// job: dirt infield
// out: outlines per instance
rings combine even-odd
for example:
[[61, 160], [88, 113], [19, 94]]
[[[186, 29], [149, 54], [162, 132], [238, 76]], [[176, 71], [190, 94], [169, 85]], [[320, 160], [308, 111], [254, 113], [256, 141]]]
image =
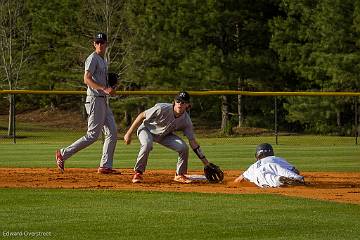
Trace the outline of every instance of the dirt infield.
[[[132, 190], [155, 191], [192, 192], [239, 194], [256, 194], [260, 193], [275, 194], [333, 201], [357, 204], [360, 204], [360, 173], [317, 172], [306, 172], [302, 173], [305, 177], [307, 184], [304, 186], [293, 186], [278, 188], [261, 189], [250, 183], [234, 184], [232, 181], [239, 175], [240, 171], [226, 171], [224, 182], [217, 184], [211, 184], [204, 181], [196, 181], [190, 184], [182, 184], [172, 181], [174, 175], [173, 171], [164, 170], [148, 171], [144, 174], [144, 182], [140, 184], [132, 184], [131, 179], [134, 172], [130, 169], [122, 169], [121, 174], [103, 175], [97, 174], [95, 169], [91, 169], [67, 168], [64, 174], [60, 174], [56, 169], [40, 168], [0, 168], [0, 188], [58, 188], [81, 189], [117, 189]], [[202, 172], [193, 171], [188, 174], [202, 174]]]

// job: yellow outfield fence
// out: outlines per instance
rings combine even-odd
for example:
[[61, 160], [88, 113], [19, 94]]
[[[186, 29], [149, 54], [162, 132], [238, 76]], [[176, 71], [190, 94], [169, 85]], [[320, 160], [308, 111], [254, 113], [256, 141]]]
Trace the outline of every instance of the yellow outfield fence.
[[[232, 102], [233, 112], [228, 111], [227, 114], [232, 115], [232, 120], [239, 122], [235, 130], [244, 131], [240, 134], [258, 134], [255, 132], [249, 132], [255, 129], [261, 131], [265, 128], [267, 133], [275, 137], [276, 145], [278, 142], [278, 137], [282, 131], [286, 134], [290, 135], [297, 132], [298, 125], [285, 121], [284, 108], [277, 108], [283, 103], [282, 99], [290, 99], [300, 97], [309, 98], [308, 102], [304, 102], [307, 108], [306, 104], [310, 105], [317, 101], [314, 97], [336, 97], [339, 99], [331, 99], [335, 103], [342, 98], [351, 98], [355, 100], [346, 101], [346, 126], [339, 130], [334, 127], [333, 133], [337, 134], [339, 131], [342, 136], [354, 136], [356, 145], [360, 131], [359, 124], [359, 110], [360, 92], [334, 92], [312, 91], [296, 91], [292, 92], [264, 91], [259, 92], [251, 91], [223, 90], [213, 90], [195, 91], [189, 90], [190, 96], [197, 96], [207, 98], [213, 96], [224, 96], [228, 95]], [[28, 95], [60, 95], [62, 99], [73, 98], [73, 96], [79, 97], [79, 103], [83, 102], [87, 93], [85, 90], [82, 90], [0, 90], [0, 95], [5, 96], [10, 100], [8, 102], [3, 96], [2, 105], [0, 111], [0, 116], [2, 120], [2, 125], [0, 125], [0, 139], [2, 135], [6, 135], [5, 131], [8, 130], [7, 136], [12, 135], [15, 143], [16, 139], [16, 105], [17, 99], [16, 95], [23, 95], [25, 99]], [[142, 107], [150, 103], [148, 98], [145, 102], [142, 96], [173, 96], [177, 94], [179, 90], [166, 91], [152, 90], [126, 91], [118, 90], [115, 95], [120, 97], [123, 96], [137, 96], [129, 100], [129, 106], [133, 107], [134, 111], [138, 111]], [[244, 108], [240, 110], [234, 107], [239, 101], [239, 96], [267, 97], [271, 97], [275, 100], [263, 101], [266, 106], [263, 112], [256, 109], [257, 113], [252, 116], [250, 108], [256, 108], [257, 99], [247, 98], [242, 98], [243, 103], [245, 99], [252, 99], [247, 102], [250, 107], [246, 108], [245, 101]], [[223, 109], [209, 110], [206, 101], [198, 101], [198, 107], [201, 107], [201, 112], [203, 121], [208, 116], [213, 117], [216, 113], [218, 117], [224, 113]], [[127, 111], [133, 111], [122, 107], [119, 102], [114, 106], [118, 106], [124, 119], [131, 119], [133, 116]], [[245, 110], [247, 115], [241, 119], [249, 120], [243, 125], [240, 119], [240, 115]], [[211, 127], [219, 128], [219, 123], [222, 119], [219, 118]], [[299, 101], [292, 101], [293, 106], [301, 105], [303, 102]], [[310, 117], [302, 112], [298, 112], [299, 116], [303, 118]], [[324, 108], [314, 111], [315, 115], [320, 115]], [[326, 122], [321, 124], [328, 128], [333, 126]], [[22, 111], [32, 107], [25, 104]], [[251, 126], [248, 133], [244, 126]], [[331, 105], [327, 110], [334, 111]], [[124, 125], [128, 126], [128, 122], [124, 120]], [[316, 123], [317, 120], [312, 118], [311, 121]], [[6, 120], [10, 123], [6, 127]], [[68, 101], [67, 103], [73, 103], [73, 101]], [[236, 107], [241, 107], [239, 103]], [[291, 129], [287, 126], [291, 124]], [[220, 128], [223, 129], [222, 123]], [[336, 126], [344, 126], [340, 124]], [[5, 134], [1, 134], [2, 130]], [[10, 112], [15, 113], [10, 115]], [[5, 117], [9, 114], [8, 118]], [[204, 123], [199, 121], [200, 124]], [[238, 99], [235, 99], [237, 95]]]
[[[232, 95], [255, 96], [340, 96], [355, 97], [360, 96], [360, 92], [259, 92], [247, 91], [225, 90], [213, 90], [209, 91], [187, 91], [192, 95], [197, 96], [220, 95]], [[86, 91], [79, 91], [57, 90], [0, 90], [0, 94], [35, 94], [58, 95], [86, 95]], [[179, 91], [117, 91], [115, 95], [174, 95]]]

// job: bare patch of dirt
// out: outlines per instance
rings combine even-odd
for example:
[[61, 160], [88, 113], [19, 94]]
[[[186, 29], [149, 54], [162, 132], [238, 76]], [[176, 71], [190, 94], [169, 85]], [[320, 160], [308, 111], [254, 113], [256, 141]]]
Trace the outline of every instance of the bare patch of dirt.
[[[149, 191], [186, 192], [220, 193], [233, 194], [278, 194], [282, 195], [349, 203], [360, 204], [360, 173], [320, 172], [306, 172], [302, 173], [308, 183], [304, 186], [291, 186], [279, 188], [272, 188], [262, 189], [248, 182], [236, 184], [232, 181], [241, 173], [238, 171], [226, 171], [224, 182], [217, 184], [211, 184], [205, 181], [196, 181], [190, 184], [181, 184], [173, 181], [174, 172], [167, 170], [148, 170], [144, 175], [144, 182], [139, 184], [133, 184], [131, 181], [133, 174], [133, 169], [121, 169], [121, 174], [102, 175], [97, 173], [96, 169], [82, 168], [71, 168], [65, 169], [65, 174], [60, 174], [55, 168], [0, 168], [0, 188], [58, 188], [81, 189], [103, 189], [126, 190]], [[193, 171], [188, 174], [203, 174], [199, 171]]]

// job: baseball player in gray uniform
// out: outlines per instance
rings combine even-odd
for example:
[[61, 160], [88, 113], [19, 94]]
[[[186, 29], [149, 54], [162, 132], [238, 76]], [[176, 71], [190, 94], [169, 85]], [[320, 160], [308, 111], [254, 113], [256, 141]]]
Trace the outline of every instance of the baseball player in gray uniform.
[[107, 60], [104, 58], [107, 45], [107, 37], [105, 33], [97, 33], [94, 40], [95, 51], [86, 59], [85, 65], [84, 82], [87, 86], [87, 94], [85, 106], [88, 117], [88, 129], [86, 135], [82, 137], [66, 148], [58, 149], [56, 152], [56, 163], [59, 170], [63, 173], [65, 161], [77, 152], [87, 147], [96, 141], [103, 130], [105, 136], [105, 140], [103, 146], [103, 151], [98, 172], [105, 174], [117, 172], [112, 169], [114, 152], [117, 140], [117, 130], [113, 114], [108, 104], [107, 97], [115, 93], [115, 89], [109, 87], [107, 82], [108, 70]]
[[188, 138], [190, 146], [205, 166], [210, 164], [201, 150], [200, 145], [196, 142], [193, 129], [193, 125], [189, 115], [186, 110], [190, 108], [190, 96], [187, 92], [183, 91], [177, 94], [173, 103], [159, 103], [139, 114], [130, 127], [124, 137], [125, 144], [130, 144], [133, 132], [137, 129], [137, 134], [141, 146], [134, 169], [135, 173], [132, 180], [133, 183], [139, 183], [143, 181], [143, 174], [146, 168], [150, 151], [153, 149], [153, 142], [158, 143], [179, 153], [175, 177], [174, 180], [181, 183], [189, 183], [192, 181], [184, 175], [187, 173], [189, 152], [189, 147], [181, 138], [174, 134], [175, 131], [181, 130], [186, 137]]
[[245, 180], [249, 181], [253, 183], [262, 188], [274, 187], [278, 187], [286, 185], [301, 185], [305, 184], [304, 177], [300, 175], [299, 171], [292, 165], [284, 159], [279, 157], [274, 156], [274, 152], [272, 146], [267, 143], [262, 143], [257, 146], [256, 149], [255, 157], [257, 161], [253, 164], [237, 178], [236, 178], [234, 182], [238, 183]]

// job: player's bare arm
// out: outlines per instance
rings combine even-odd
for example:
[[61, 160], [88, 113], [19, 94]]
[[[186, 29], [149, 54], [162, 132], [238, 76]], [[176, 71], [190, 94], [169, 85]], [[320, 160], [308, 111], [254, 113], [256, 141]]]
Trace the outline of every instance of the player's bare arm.
[[202, 161], [205, 166], [210, 164], [209, 163], [209, 162], [203, 153], [200, 147], [200, 146], [194, 138], [193, 140], [189, 140], [189, 143], [191, 147], [200, 160]]
[[101, 90], [105, 92], [106, 94], [110, 95], [115, 94], [115, 90], [109, 87], [104, 86], [96, 82], [92, 79], [92, 75], [91, 72], [87, 71], [85, 71], [84, 76], [84, 83], [90, 87], [97, 90]]
[[195, 139], [191, 140], [189, 140], [189, 143], [191, 147], [200, 160], [201, 160], [204, 165], [204, 173], [206, 178], [209, 182], [216, 183], [222, 182], [224, 178], [224, 174], [220, 167], [208, 161], [201, 149], [199, 144], [197, 143]]
[[234, 180], [235, 183], [239, 183], [243, 181], [244, 179], [243, 175], [242, 174]]
[[139, 127], [145, 118], [145, 112], [141, 112], [134, 121], [124, 136], [124, 140], [125, 144], [130, 144], [131, 142], [132, 135], [135, 130]]

